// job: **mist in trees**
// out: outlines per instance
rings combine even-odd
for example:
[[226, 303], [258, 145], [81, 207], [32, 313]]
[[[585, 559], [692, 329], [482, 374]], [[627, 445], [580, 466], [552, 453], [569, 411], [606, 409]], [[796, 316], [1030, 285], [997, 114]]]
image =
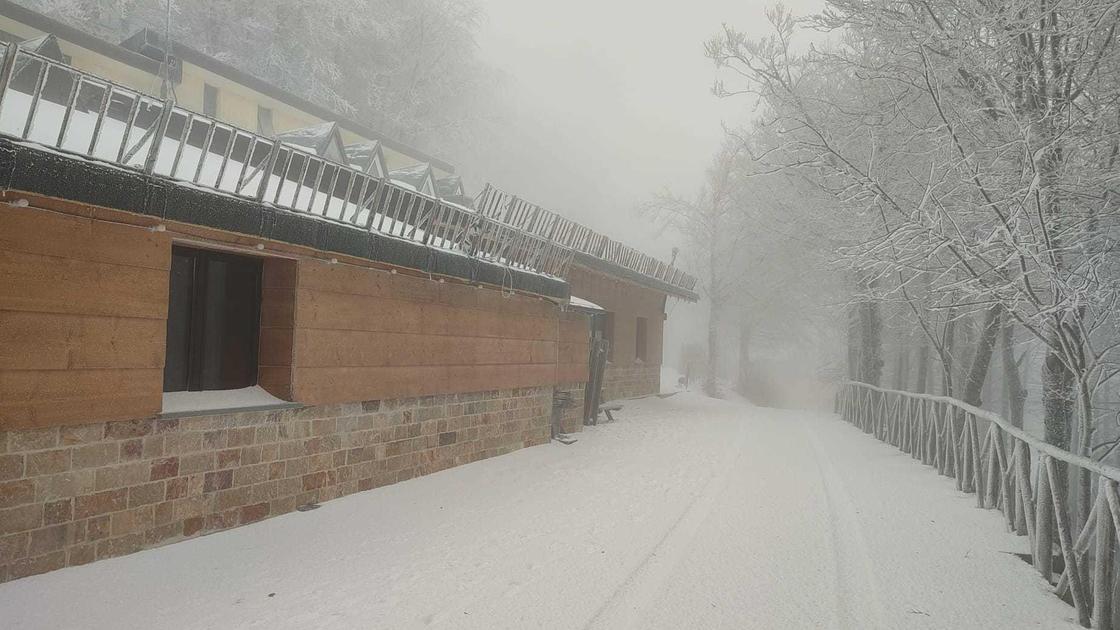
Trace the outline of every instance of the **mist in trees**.
[[[172, 38], [331, 109], [356, 118], [388, 135], [432, 151], [468, 141], [475, 132], [472, 122], [496, 105], [487, 96], [501, 75], [479, 60], [473, 40], [483, 14], [475, 0], [171, 0], [171, 30]], [[168, 0], [22, 0], [23, 4], [106, 39], [119, 42], [145, 26], [163, 33]]]
[[[741, 101], [751, 111], [751, 123], [732, 130], [714, 162], [736, 155], [729, 205], [720, 220], [736, 228], [719, 234], [735, 245], [711, 237], [713, 258], [705, 262], [713, 311], [739, 322], [750, 340], [761, 326], [785, 326], [781, 343], [799, 343], [814, 326], [802, 310], [815, 311], [831, 331], [816, 337], [839, 342], [821, 364], [833, 376], [892, 388], [942, 394], [994, 409], [1058, 446], [1097, 459], [1115, 451], [1115, 413], [1120, 285], [1118, 181], [1120, 73], [1119, 13], [1111, 1], [981, 3], [915, 2], [877, 3], [831, 0], [821, 13], [797, 18], [779, 5], [767, 11], [772, 34], [753, 39], [727, 25], [705, 45], [720, 74], [715, 93]], [[702, 235], [709, 216], [697, 205], [686, 222]], [[1088, 505], [1088, 484], [1082, 483], [1082, 510]]]

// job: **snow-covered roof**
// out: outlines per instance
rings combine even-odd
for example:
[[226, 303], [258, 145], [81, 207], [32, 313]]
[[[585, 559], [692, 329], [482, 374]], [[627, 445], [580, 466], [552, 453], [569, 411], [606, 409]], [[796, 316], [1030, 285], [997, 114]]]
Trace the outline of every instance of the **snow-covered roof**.
[[345, 162], [346, 153], [337, 122], [326, 122], [316, 125], [282, 132], [277, 134], [277, 138], [284, 143], [311, 150], [318, 156], [323, 157], [339, 162]]
[[51, 34], [47, 34], [36, 38], [26, 40], [20, 43], [20, 48], [37, 54], [59, 62], [65, 63], [67, 60], [61, 48], [55, 35]]
[[377, 141], [346, 145], [344, 149], [348, 163], [365, 173], [380, 177], [385, 176], [387, 170], [385, 164], [381, 143]]
[[434, 179], [430, 165], [426, 163], [420, 163], [393, 170], [389, 174], [390, 179], [400, 183], [406, 184], [415, 190], [428, 195], [435, 195]]
[[455, 175], [451, 175], [446, 177], [440, 178], [435, 181], [435, 189], [438, 197], [443, 198], [450, 198], [464, 196], [464, 189], [461, 176]]

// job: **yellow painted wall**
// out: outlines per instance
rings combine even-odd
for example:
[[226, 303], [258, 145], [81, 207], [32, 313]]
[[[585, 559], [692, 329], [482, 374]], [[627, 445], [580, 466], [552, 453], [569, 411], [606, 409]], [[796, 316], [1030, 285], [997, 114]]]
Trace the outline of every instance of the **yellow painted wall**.
[[[71, 65], [83, 71], [151, 95], [159, 95], [160, 81], [158, 76], [89, 50], [67, 41], [59, 39], [59, 43], [63, 53], [71, 57]], [[0, 29], [24, 39], [32, 39], [44, 35], [44, 33], [0, 14]]]
[[[253, 132], [257, 132], [257, 108], [259, 104], [272, 110], [273, 128], [275, 132], [297, 129], [325, 122], [319, 118], [196, 65], [184, 62], [182, 81], [174, 87], [177, 103], [187, 109], [201, 113], [203, 109], [204, 84], [208, 83], [219, 89], [217, 119]], [[158, 96], [161, 83], [159, 76], [105, 56], [60, 38], [59, 44], [65, 54], [71, 56], [71, 64], [78, 69], [154, 96]], [[33, 39], [45, 33], [0, 14], [0, 30], [6, 31], [22, 39]], [[390, 170], [411, 166], [425, 160], [383, 146], [386, 167]], [[365, 138], [348, 129], [343, 129], [343, 143], [372, 142], [372, 138]], [[437, 171], [437, 176], [447, 175], [442, 171]]]
[[176, 86], [177, 103], [186, 108], [198, 112], [203, 112], [204, 85], [208, 83], [218, 89], [218, 103], [217, 118], [251, 131], [257, 131], [257, 105], [272, 109], [274, 131], [279, 132], [306, 127], [324, 122], [318, 118], [228, 79], [192, 64], [184, 62], [182, 82]]

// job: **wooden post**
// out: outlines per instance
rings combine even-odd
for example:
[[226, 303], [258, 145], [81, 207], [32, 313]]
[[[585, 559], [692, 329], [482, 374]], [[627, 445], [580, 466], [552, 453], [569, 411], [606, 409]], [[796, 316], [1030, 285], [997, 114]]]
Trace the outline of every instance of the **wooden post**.
[[1051, 482], [1045, 460], [1049, 459], [1046, 455], [1042, 455], [1040, 461], [1039, 479], [1037, 491], [1036, 532], [1036, 540], [1032, 548], [1034, 557], [1034, 566], [1048, 582], [1052, 582], [1053, 544], [1053, 514], [1051, 490]]
[[1106, 487], [1109, 481], [1102, 477], [1099, 481], [1098, 495], [1096, 501], [1096, 528], [1093, 571], [1093, 611], [1092, 616], [1093, 628], [1101, 630], [1112, 630], [1112, 594], [1113, 588], [1112, 577], [1114, 525], [1106, 494]]
[[981, 508], [985, 508], [985, 494], [983, 490], [983, 470], [981, 466], [981, 456], [977, 425], [977, 418], [970, 414], [969, 430], [970, 448], [972, 455], [972, 462], [973, 484], [976, 493], [977, 505]]
[[986, 474], [987, 504], [988, 508], [995, 508], [999, 506], [1000, 471], [998, 463], [997, 448], [997, 442], [1001, 439], [998, 424], [992, 423], [989, 428], [987, 440], [988, 442]]
[[950, 450], [950, 454], [948, 470], [948, 474], [954, 477], [958, 491], [963, 491], [963, 486], [962, 477], [959, 473], [961, 457], [959, 451], [959, 446], [955, 420], [955, 407], [946, 404], [947, 414], [946, 418], [947, 436], [948, 443]]
[[937, 466], [939, 474], [943, 475], [947, 475], [947, 455], [948, 449], [947, 444], [947, 440], [945, 439], [947, 419], [942, 409], [937, 415], [937, 420], [935, 444]]
[[1035, 513], [1030, 481], [1030, 454], [1026, 442], [1016, 441], [1017, 454], [1016, 459], [1016, 483], [1021, 498], [1022, 514], [1021, 518], [1025, 521], [1028, 536], [1031, 543], [1035, 542], [1034, 520]]
[[[1086, 524], [1077, 535], [1073, 545], [1073, 550], [1082, 572], [1081, 577], [1083, 585], [1089, 579], [1087, 567], [1083, 564], [1088, 553], [1096, 530], [1097, 504], [1095, 500], [1087, 518]], [[1069, 585], [1068, 566], [1061, 576], [1056, 587], [1056, 591], [1061, 597], [1068, 593]]]
[[932, 466], [939, 467], [939, 462], [937, 448], [937, 438], [938, 414], [936, 408], [936, 403], [931, 402], [929, 412], [926, 418], [927, 431], [926, 442], [926, 451], [927, 463]]
[[963, 419], [961, 433], [961, 443], [959, 448], [960, 458], [960, 469], [957, 474], [960, 478], [960, 485], [963, 492], [967, 493], [974, 491], [973, 482], [973, 460], [972, 443], [969, 437], [970, 433], [970, 415], [966, 413], [962, 413]]
[[[1077, 563], [1076, 553], [1074, 552], [1072, 539], [1064, 500], [1066, 491], [1064, 483], [1056, 482], [1052, 484], [1052, 503], [1061, 547], [1070, 586], [1070, 591], [1078, 617], [1079, 623], [1084, 627], [1090, 627], [1090, 618], [1089, 611], [1086, 605], [1086, 597]], [[1058, 478], [1053, 460], [1048, 457], [1045, 463], [1049, 477], [1053, 481]]]
[[913, 458], [924, 462], [924, 431], [925, 409], [925, 401], [922, 399], [917, 399], [915, 407], [915, 422], [913, 432], [911, 438]]

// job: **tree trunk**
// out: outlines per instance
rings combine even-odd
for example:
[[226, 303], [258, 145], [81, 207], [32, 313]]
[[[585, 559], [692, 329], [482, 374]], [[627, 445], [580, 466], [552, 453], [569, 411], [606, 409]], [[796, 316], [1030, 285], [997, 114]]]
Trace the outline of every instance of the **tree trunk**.
[[900, 340], [898, 349], [897, 362], [895, 369], [894, 381], [893, 388], [898, 390], [907, 391], [909, 377], [910, 349], [904, 340]]
[[860, 337], [861, 305], [848, 305], [848, 316], [847, 338], [848, 346], [848, 380], [853, 381], [861, 381], [860, 367], [861, 363], [860, 358]]
[[717, 398], [721, 397], [718, 379], [720, 348], [719, 330], [720, 302], [713, 296], [710, 302], [710, 308], [708, 322], [708, 362], [704, 385], [705, 394]]
[[941, 356], [942, 378], [942, 387], [941, 394], [949, 397], [953, 397], [953, 352], [956, 321], [950, 309], [944, 331]]
[[966, 387], [968, 382], [973, 361], [979, 342], [975, 337], [976, 327], [976, 319], [971, 313], [962, 316], [955, 329], [956, 336], [955, 341], [955, 348], [951, 348], [954, 358], [954, 383], [957, 388]]
[[[1092, 448], [1091, 443], [1093, 422], [1092, 392], [1087, 380], [1083, 377], [1078, 379], [1079, 423], [1079, 441], [1078, 454], [1088, 458], [1092, 458]], [[1083, 468], [1079, 468], [1078, 483], [1079, 496], [1078, 507], [1078, 524], [1083, 525], [1087, 522], [1092, 492], [1092, 483], [1089, 471]]]
[[923, 394], [927, 393], [930, 356], [930, 349], [929, 342], [925, 341], [921, 346], [918, 355], [918, 367], [916, 388], [915, 392]]
[[1044, 437], [1047, 442], [1063, 449], [1069, 450], [1070, 444], [1073, 414], [1073, 397], [1074, 375], [1067, 368], [1056, 350], [1051, 349], [1047, 352], [1042, 372], [1044, 422]]
[[749, 378], [751, 377], [750, 358], [751, 327], [749, 323], [741, 320], [739, 328], [739, 355], [738, 359], [739, 367], [738, 391], [745, 396], [749, 393]]
[[981, 394], [986, 380], [1000, 327], [1002, 306], [996, 305], [989, 308], [985, 314], [983, 324], [968, 374], [965, 380], [963, 398], [964, 402], [977, 407], [982, 405]]
[[1014, 355], [1014, 324], [1008, 317], [1002, 328], [1002, 366], [1005, 396], [1008, 404], [1008, 420], [1015, 426], [1021, 428], [1023, 424], [1023, 417], [1025, 400], [1027, 393], [1022, 384], [1019, 365]]
[[882, 323], [880, 305], [876, 302], [868, 300], [860, 304], [861, 318], [861, 360], [860, 381], [875, 386], [879, 386], [881, 381], [883, 365], [882, 354]]

